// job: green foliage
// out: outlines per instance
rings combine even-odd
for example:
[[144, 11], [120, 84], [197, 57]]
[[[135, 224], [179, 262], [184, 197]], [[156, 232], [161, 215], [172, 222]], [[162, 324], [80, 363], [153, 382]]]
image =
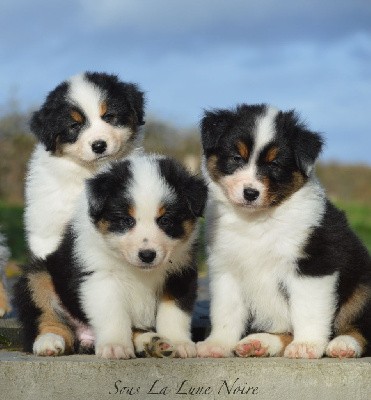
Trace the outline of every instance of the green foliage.
[[345, 211], [351, 226], [361, 239], [368, 248], [371, 254], [371, 205], [367, 205], [355, 203], [351, 203], [342, 201], [336, 201], [335, 203], [337, 207]]
[[26, 259], [26, 248], [24, 231], [23, 226], [23, 208], [22, 206], [3, 203], [0, 203], [0, 223], [1, 231], [6, 235], [7, 243], [11, 251], [11, 258], [19, 262], [24, 262]]

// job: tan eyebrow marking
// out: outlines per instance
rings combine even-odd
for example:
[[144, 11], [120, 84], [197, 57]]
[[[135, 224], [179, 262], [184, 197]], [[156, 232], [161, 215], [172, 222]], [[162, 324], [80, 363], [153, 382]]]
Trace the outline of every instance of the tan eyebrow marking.
[[84, 118], [81, 113], [77, 112], [79, 111], [72, 110], [70, 114], [72, 118], [75, 122], [82, 123], [84, 122]]
[[105, 101], [101, 103], [100, 106], [100, 115], [101, 117], [105, 115], [107, 111], [107, 104]]
[[157, 215], [157, 219], [158, 218], [162, 216], [166, 213], [166, 210], [165, 206], [161, 206], [158, 211]]
[[131, 206], [130, 206], [128, 210], [129, 217], [130, 216], [134, 218], [135, 216], [135, 207]]
[[238, 141], [237, 143], [237, 147], [238, 151], [242, 158], [247, 159], [249, 155], [249, 150], [246, 144], [241, 141]]
[[270, 162], [274, 161], [277, 156], [278, 152], [278, 148], [277, 147], [273, 147], [271, 148], [270, 148], [266, 155], [265, 160], [266, 162]]

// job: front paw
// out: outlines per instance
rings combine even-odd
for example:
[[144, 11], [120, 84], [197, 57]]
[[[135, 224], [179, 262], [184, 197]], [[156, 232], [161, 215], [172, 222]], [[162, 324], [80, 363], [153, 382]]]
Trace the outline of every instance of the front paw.
[[233, 346], [219, 342], [206, 340], [202, 342], [198, 342], [196, 346], [197, 350], [197, 356], [204, 358], [222, 358], [234, 356], [232, 350]]
[[134, 348], [132, 344], [128, 345], [118, 344], [112, 343], [103, 344], [97, 345], [95, 351], [97, 356], [108, 359], [126, 359], [135, 358]]
[[192, 358], [197, 357], [197, 352], [196, 345], [194, 342], [190, 341], [174, 341], [173, 343], [176, 350], [176, 357], [181, 358]]
[[296, 341], [295, 340], [287, 346], [284, 353], [284, 357], [291, 358], [295, 358], [316, 359], [320, 358], [324, 355], [326, 344], [322, 341], [314, 342], [316, 341], [306, 341], [308, 342]]
[[240, 357], [262, 357], [275, 356], [279, 355], [282, 351], [283, 345], [278, 335], [275, 335], [267, 333], [258, 333], [249, 335], [238, 342], [234, 350], [235, 354]]
[[134, 338], [134, 342], [135, 350], [136, 354], [140, 357], [170, 358], [175, 357], [176, 352], [173, 343], [166, 338], [160, 336], [154, 332], [146, 332], [138, 335]]
[[362, 347], [360, 343], [353, 337], [349, 335], [340, 335], [331, 340], [327, 347], [326, 352], [327, 356], [337, 358], [349, 358], [360, 357], [362, 354]]
[[33, 345], [33, 354], [40, 356], [55, 356], [62, 355], [65, 351], [65, 341], [63, 337], [59, 335], [52, 333], [44, 333], [46, 334], [39, 335], [36, 339]]

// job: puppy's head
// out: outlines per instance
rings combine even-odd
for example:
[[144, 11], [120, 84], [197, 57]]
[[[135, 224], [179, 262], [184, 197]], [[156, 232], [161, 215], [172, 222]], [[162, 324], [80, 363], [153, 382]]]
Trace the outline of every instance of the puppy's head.
[[41, 108], [33, 114], [31, 121], [31, 130], [45, 147], [47, 151], [59, 156], [66, 156], [80, 163], [88, 164], [105, 159], [116, 159], [120, 158], [131, 150], [135, 142], [139, 126], [144, 124], [144, 101], [143, 94], [136, 85], [119, 81], [118, 76], [101, 73], [94, 73], [86, 72], [60, 84], [49, 94]]
[[259, 210], [278, 205], [302, 187], [309, 177], [321, 150], [323, 142], [319, 134], [309, 131], [294, 111], [284, 112], [263, 104], [261, 105], [241, 105], [232, 110], [219, 110], [206, 112], [201, 122], [202, 141], [206, 171], [211, 180], [220, 187], [228, 200], [233, 205], [253, 210]]
[[171, 264], [187, 263], [194, 238], [197, 218], [202, 215], [206, 200], [207, 190], [202, 180], [189, 174], [180, 164], [169, 158], [137, 155], [123, 161], [115, 163], [106, 171], [87, 181], [87, 190], [90, 219], [109, 247], [117, 256], [122, 258], [131, 265], [143, 269], [150, 269]]

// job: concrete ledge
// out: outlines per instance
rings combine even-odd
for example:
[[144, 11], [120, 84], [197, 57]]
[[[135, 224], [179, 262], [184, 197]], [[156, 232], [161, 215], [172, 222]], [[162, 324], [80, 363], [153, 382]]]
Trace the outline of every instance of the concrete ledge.
[[191, 359], [187, 360], [173, 359], [141, 359], [113, 361], [99, 359], [94, 356], [77, 355], [52, 358], [42, 358], [18, 352], [9, 352], [1, 351], [0, 356], [0, 398], [10, 400], [20, 399], [39, 400], [67, 400], [79, 399], [99, 400], [120, 398], [121, 399], [238, 399], [247, 398], [263, 400], [267, 399], [284, 400], [294, 399], [337, 400], [371, 400], [371, 358], [351, 360], [324, 359], [318, 360], [290, 360], [282, 358], [262, 359]]

